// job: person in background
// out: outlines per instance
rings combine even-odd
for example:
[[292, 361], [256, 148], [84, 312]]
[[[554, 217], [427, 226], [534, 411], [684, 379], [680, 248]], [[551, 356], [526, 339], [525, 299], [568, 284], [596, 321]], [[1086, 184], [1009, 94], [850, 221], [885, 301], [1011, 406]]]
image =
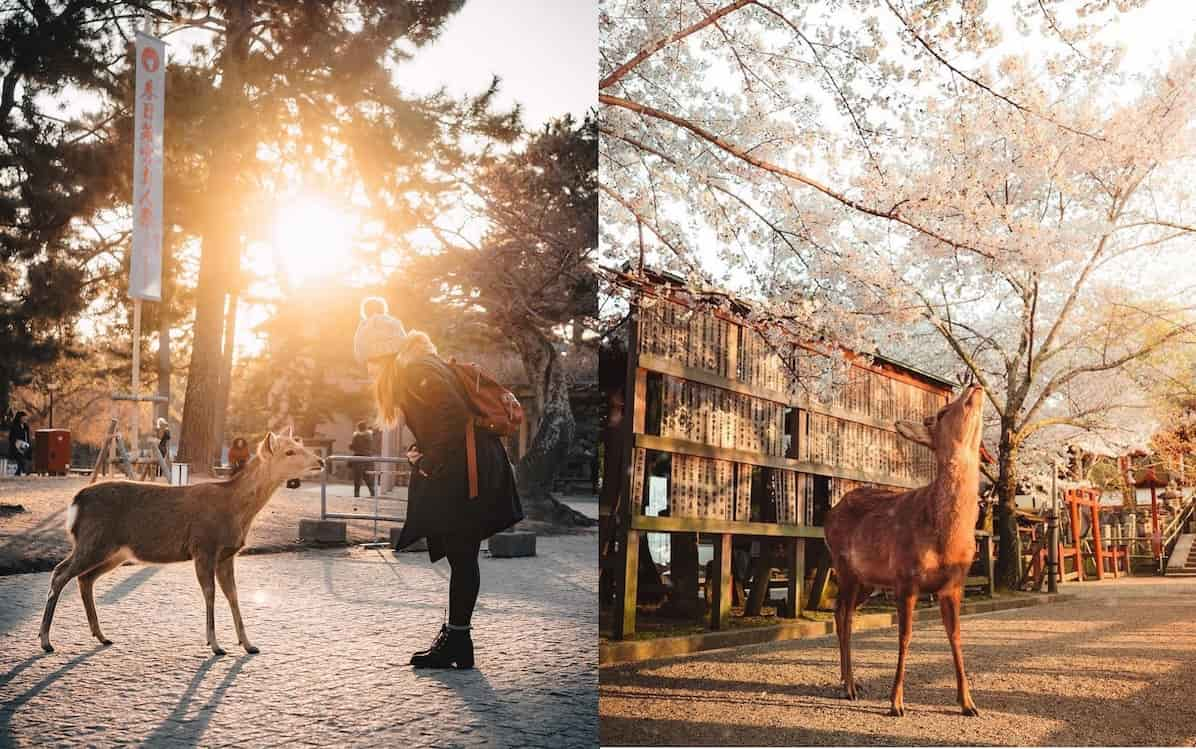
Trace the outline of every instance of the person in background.
[[236, 475], [244, 468], [250, 457], [250, 451], [246, 440], [242, 437], [236, 437], [231, 444], [228, 454], [228, 460], [232, 470], [230, 475]]
[[165, 460], [169, 462], [171, 458], [169, 448], [171, 436], [167, 419], [163, 417], [158, 417], [156, 424], [156, 431], [159, 438], [158, 448], [160, 453]]
[[[400, 320], [387, 314], [383, 300], [369, 299], [362, 303], [362, 318], [354, 337], [354, 358], [366, 365], [373, 381], [380, 423], [396, 425], [400, 411], [418, 444], [410, 447], [406, 456], [414, 468], [408, 493], [408, 516], [394, 547], [401, 549], [424, 537], [433, 563], [446, 556], [450, 567], [447, 621], [429, 649], [412, 654], [410, 664], [417, 668], [473, 668], [474, 662], [471, 620], [480, 589], [479, 553], [481, 541], [515, 524], [524, 517], [511, 464], [499, 436], [475, 429], [478, 497], [470, 498], [465, 434], [473, 415], [458, 377], [436, 354], [436, 348], [425, 333], [405, 330]], [[366, 307], [371, 301], [383, 308], [378, 314], [367, 314]]]
[[[369, 456], [373, 454], [373, 433], [369, 430], [365, 421], [359, 421], [350, 443], [350, 451], [355, 456]], [[372, 478], [367, 475], [368, 463], [360, 462], [355, 462], [351, 464], [354, 486], [354, 497], [359, 497], [361, 485], [364, 482], [371, 496], [376, 496]]]
[[28, 460], [31, 454], [31, 439], [29, 426], [26, 420], [26, 412], [18, 411], [13, 418], [9, 428], [9, 459], [16, 461], [16, 475], [29, 474]]

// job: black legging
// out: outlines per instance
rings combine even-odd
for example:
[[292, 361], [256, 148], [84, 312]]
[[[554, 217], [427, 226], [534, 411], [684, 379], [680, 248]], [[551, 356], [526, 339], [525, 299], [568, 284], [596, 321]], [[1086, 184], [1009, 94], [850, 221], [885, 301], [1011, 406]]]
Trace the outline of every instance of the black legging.
[[448, 536], [444, 538], [446, 554], [451, 569], [449, 599], [449, 624], [461, 627], [469, 626], [478, 595], [480, 584], [480, 572], [478, 559], [481, 541], [457, 536]]

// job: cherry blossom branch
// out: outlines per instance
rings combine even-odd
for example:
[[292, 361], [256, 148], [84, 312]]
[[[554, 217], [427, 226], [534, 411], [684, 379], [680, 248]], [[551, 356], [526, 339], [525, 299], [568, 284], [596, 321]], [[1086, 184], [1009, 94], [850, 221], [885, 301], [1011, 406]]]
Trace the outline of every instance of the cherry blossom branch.
[[1094, 140], [1103, 142], [1105, 138], [1069, 126], [1059, 122], [1046, 115], [1029, 108], [961, 70], [946, 59], [936, 50], [916, 31], [912, 25], [894, 6], [890, 0], [884, 0], [885, 4], [922, 48], [926, 50], [932, 57], [942, 65], [975, 86], [1013, 107], [1024, 114], [1041, 119], [1071, 133]]
[[668, 122], [684, 129], [731, 155], [764, 171], [779, 175], [813, 188], [849, 208], [862, 213], [904, 225], [917, 232], [947, 245], [956, 250], [966, 250], [991, 260], [995, 258], [994, 254], [977, 247], [953, 240], [898, 213], [899, 203], [887, 210], [863, 204], [803, 174], [763, 160], [728, 142], [687, 119], [623, 98], [599, 93], [599, 103], [619, 107], [643, 115]]
[[599, 82], [599, 91], [612, 86], [645, 60], [661, 49], [702, 29], [714, 23], [721, 18], [753, 2], [753, 0], [738, 0], [717, 10], [711, 14], [691, 25], [672, 34], [649, 43], [631, 58], [619, 66]]

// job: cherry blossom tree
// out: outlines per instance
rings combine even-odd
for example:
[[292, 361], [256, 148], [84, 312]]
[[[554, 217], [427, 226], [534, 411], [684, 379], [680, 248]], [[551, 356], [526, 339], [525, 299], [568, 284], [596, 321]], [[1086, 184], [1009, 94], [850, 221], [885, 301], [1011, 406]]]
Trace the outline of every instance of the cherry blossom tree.
[[[1018, 2], [993, 12], [982, 3], [862, 1], [825, 4], [737, 2], [718, 7], [701, 3], [605, 3], [601, 14], [604, 74], [600, 83], [603, 250], [609, 258], [632, 254], [641, 228], [656, 249], [655, 259], [689, 273], [693, 285], [713, 280], [734, 284], [791, 315], [804, 310], [810, 328], [827, 331], [852, 348], [899, 350], [913, 363], [981, 383], [992, 406], [991, 440], [998, 448], [997, 484], [1001, 583], [1016, 584], [1014, 500], [1022, 471], [1076, 430], [1130, 433], [1145, 404], [1132, 387], [1131, 366], [1193, 340], [1176, 253], [1192, 246], [1191, 203], [1182, 177], [1195, 153], [1196, 56], [1191, 50], [1151, 77], [1119, 73], [1119, 48], [1096, 41], [1107, 21], [1143, 3], [1088, 2], [1070, 10], [1052, 2]], [[1009, 27], [1035, 41], [1034, 57], [1008, 51]], [[716, 245], [725, 270], [720, 280], [709, 277], [710, 244]]]

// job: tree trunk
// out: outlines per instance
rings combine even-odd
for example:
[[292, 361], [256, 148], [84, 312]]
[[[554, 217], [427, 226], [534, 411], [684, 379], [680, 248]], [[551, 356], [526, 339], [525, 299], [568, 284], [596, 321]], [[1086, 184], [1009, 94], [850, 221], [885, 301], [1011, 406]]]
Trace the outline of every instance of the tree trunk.
[[514, 331], [514, 338], [534, 393], [539, 397], [538, 424], [531, 443], [517, 468], [518, 485], [525, 513], [529, 519], [545, 521], [560, 525], [591, 526], [595, 521], [559, 502], [551, 494], [559, 467], [565, 463], [574, 436], [575, 424], [568, 396], [568, 385], [559, 356], [549, 339], [536, 329], [525, 328]]
[[216, 414], [215, 443], [218, 453], [222, 448], [225, 441], [225, 430], [229, 397], [231, 386], [231, 378], [235, 341], [238, 303], [239, 297], [235, 288], [228, 296], [228, 303], [224, 326], [221, 363], [219, 401]]
[[226, 292], [235, 288], [240, 274], [241, 212], [239, 176], [243, 153], [252, 154], [253, 143], [247, 143], [241, 114], [245, 97], [242, 72], [248, 53], [252, 13], [247, 2], [229, 4], [226, 11], [225, 45], [220, 56], [222, 80], [220, 102], [226, 134], [212, 155], [212, 171], [207, 188], [214, 201], [203, 238], [196, 298], [196, 315], [179, 444], [179, 460], [191, 464], [191, 475], [209, 476], [220, 447], [217, 433], [223, 362], [221, 347], [225, 320], [224, 309]]
[[1016, 590], [1019, 582], [1021, 554], [1016, 518], [1016, 502], [1017, 480], [1015, 464], [1018, 446], [1013, 443], [1011, 427], [1003, 424], [998, 458], [999, 468], [996, 487], [997, 511], [994, 521], [994, 530], [999, 536], [998, 555], [995, 574], [996, 587], [1005, 590]]

